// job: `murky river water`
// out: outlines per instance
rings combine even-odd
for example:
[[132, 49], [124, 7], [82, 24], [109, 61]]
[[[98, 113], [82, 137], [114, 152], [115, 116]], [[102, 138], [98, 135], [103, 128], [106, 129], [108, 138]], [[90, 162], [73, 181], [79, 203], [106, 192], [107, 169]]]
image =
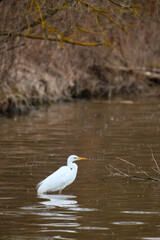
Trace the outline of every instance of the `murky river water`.
[[[128, 102], [122, 103], [99, 101], [68, 103], [59, 103], [47, 109], [32, 111], [28, 116], [0, 117], [0, 239], [65, 239], [69, 240], [88, 239], [146, 239], [155, 240], [160, 239], [160, 182], [133, 180], [116, 175], [107, 177], [110, 173], [107, 168], [111, 166], [127, 173], [139, 174], [136, 168], [130, 169], [129, 165], [116, 158], [122, 158], [139, 166], [150, 175], [160, 177], [152, 168], [156, 168], [149, 147], [152, 147], [155, 158], [160, 166], [160, 102], [156, 101], [147, 101]], [[36, 184], [61, 166], [66, 164], [66, 158], [72, 154], [89, 158], [89, 161], [78, 162], [79, 168], [76, 181], [64, 190], [62, 195], [54, 194], [45, 194], [37, 197]]]

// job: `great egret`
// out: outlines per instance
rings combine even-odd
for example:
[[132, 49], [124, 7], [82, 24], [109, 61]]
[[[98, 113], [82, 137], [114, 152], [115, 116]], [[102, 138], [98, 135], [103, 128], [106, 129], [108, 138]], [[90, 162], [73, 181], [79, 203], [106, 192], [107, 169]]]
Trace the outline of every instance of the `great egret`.
[[73, 163], [74, 161], [83, 160], [89, 160], [86, 158], [82, 158], [75, 155], [72, 155], [68, 157], [67, 162], [67, 166], [63, 166], [53, 173], [46, 178], [44, 180], [37, 184], [38, 190], [37, 188], [37, 193], [40, 194], [47, 192], [52, 192], [59, 191], [59, 194], [61, 194], [62, 190], [69, 185], [75, 180], [77, 174], [78, 168], [77, 164]]

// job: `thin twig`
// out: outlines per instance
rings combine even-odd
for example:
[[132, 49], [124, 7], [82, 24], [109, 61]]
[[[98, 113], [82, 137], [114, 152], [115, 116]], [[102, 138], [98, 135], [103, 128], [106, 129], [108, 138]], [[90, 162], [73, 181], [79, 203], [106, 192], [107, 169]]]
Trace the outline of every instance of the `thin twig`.
[[[134, 175], [130, 174], [129, 168], [128, 171], [129, 174], [128, 174], [116, 168], [111, 165], [109, 165], [109, 168], [105, 166], [105, 167], [109, 172], [110, 170], [110, 176], [111, 174], [115, 176], [116, 174], [116, 173], [120, 173], [120, 176], [128, 177], [133, 178], [142, 179], [140, 180], [144, 180], [159, 181], [160, 183], [160, 178], [156, 178], [151, 176], [145, 171], [139, 167], [138, 167], [134, 164], [124, 159], [117, 157], [116, 158], [118, 159], [140, 171], [140, 173], [142, 173], [146, 176], [142, 176]], [[160, 174], [160, 169], [158, 164], [155, 158], [154, 157], [153, 153], [152, 148], [150, 148], [153, 161], [154, 161], [156, 168], [157, 169], [153, 168], [152, 168], [156, 173]], [[114, 173], [114, 171], [115, 171], [117, 172]]]
[[76, 45], [80, 45], [86, 47], [92, 47], [99, 46], [103, 44], [102, 42], [83, 42], [75, 40], [71, 40], [67, 38], [54, 38], [51, 36], [46, 36], [46, 37], [44, 36], [31, 34], [23, 32], [14, 32], [14, 33], [7, 31], [2, 31], [0, 28], [0, 36], [5, 36], [12, 37], [10, 36], [19, 37], [29, 38], [35, 40], [42, 40], [46, 41], [46, 40], [55, 42], [66, 43]]
[[122, 176], [132, 178], [136, 178], [142, 180], [147, 180], [156, 181], [160, 181], [160, 179], [159, 178], [155, 178], [150, 176], [146, 177], [135, 175], [131, 175], [127, 174], [116, 168], [111, 165], [109, 165], [110, 167], [110, 169], [105, 166], [106, 169], [110, 171], [110, 176], [112, 174], [114, 176], [117, 174], [113, 172], [112, 173], [111, 168], [121, 174], [118, 176]]
[[159, 174], [160, 174], [158, 170], [157, 172], [157, 168], [156, 170], [153, 166], [151, 169], [155, 172]]
[[131, 2], [130, 5], [128, 5], [120, 4], [112, 0], [108, 0], [115, 5], [119, 6], [120, 7], [127, 8], [131, 8]]
[[140, 171], [148, 177], [150, 177], [144, 170], [139, 167], [138, 167], [134, 164], [124, 159], [117, 157], [116, 158], [132, 166]]
[[111, 168], [117, 171], [118, 172], [123, 176], [130, 177], [129, 175], [116, 168], [111, 165], [109, 165], [110, 167]]
[[156, 160], [154, 157], [153, 152], [151, 147], [149, 147], [151, 152], [152, 158], [155, 164], [158, 171], [157, 171], [160, 175], [160, 169]]

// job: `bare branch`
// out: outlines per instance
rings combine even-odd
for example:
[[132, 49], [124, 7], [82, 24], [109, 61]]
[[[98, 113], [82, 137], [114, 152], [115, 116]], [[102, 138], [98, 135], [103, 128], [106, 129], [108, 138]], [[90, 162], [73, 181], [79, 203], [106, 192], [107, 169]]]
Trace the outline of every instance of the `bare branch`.
[[[116, 168], [111, 165], [109, 165], [110, 167], [110, 172], [112, 168], [113, 169], [120, 173], [122, 177], [123, 176], [129, 177], [131, 176], [127, 174]], [[107, 169], [106, 165], [105, 168]], [[113, 172], [112, 171], [112, 173], [113, 173]]]
[[[126, 177], [139, 179], [144, 180], [159, 181], [160, 183], [160, 178], [153, 177], [148, 174], [148, 173], [141, 168], [130, 162], [124, 159], [118, 157], [116, 158], [127, 164], [128, 165], [129, 165], [137, 169], [143, 174], [142, 176], [136, 175], [134, 175], [129, 172], [129, 174], [128, 174], [123, 171], [119, 170], [119, 169], [114, 167], [111, 165], [109, 165], [109, 169], [106, 165], [105, 168], [110, 172], [109, 176], [110, 175], [116, 176], [118, 172], [119, 176], [121, 176]], [[150, 147], [151, 151], [151, 154], [155, 164], [156, 168], [157, 169], [152, 168], [156, 173], [160, 174], [160, 169], [155, 158], [154, 157], [152, 149]], [[144, 175], [146, 176], [143, 176]]]
[[71, 40], [70, 39], [66, 37], [62, 38], [60, 37], [54, 38], [49, 36], [45, 36], [44, 38], [44, 36], [34, 35], [22, 32], [23, 33], [19, 32], [16, 32], [12, 33], [8, 31], [1, 31], [0, 29], [0, 35], [3, 36], [9, 36], [7, 37], [15, 36], [28, 38], [36, 40], [46, 40], [56, 42], [60, 42], [60, 43], [64, 42], [70, 44], [85, 46], [87, 47], [92, 46], [99, 46], [103, 44], [102, 42], [93, 42], [87, 43], [89, 42], [83, 42]]
[[150, 147], [152, 158], [155, 164], [158, 171], [157, 171], [160, 175], [160, 169], [156, 160], [154, 157], [153, 152], [151, 147]]
[[[63, 1], [65, 2], [60, 6], [53, 9], [48, 9], [46, 13], [44, 14], [43, 15], [43, 21], [52, 16], [58, 13], [61, 9], [62, 8], [67, 4], [67, 1]], [[40, 24], [41, 24], [41, 17], [39, 18], [35, 21], [31, 21], [33, 22], [29, 24], [30, 28], [32, 28]], [[19, 30], [22, 32], [28, 29], [28, 25], [26, 25], [24, 26]]]
[[128, 161], [124, 159], [118, 157], [116, 158], [128, 164], [137, 169], [143, 173], [148, 177], [150, 177], [144, 170], [132, 163], [131, 163]]
[[[126, 174], [126, 173], [122, 171], [117, 168], [116, 168], [111, 165], [109, 165], [110, 169], [105, 166], [105, 167], [109, 172], [110, 170], [110, 172], [109, 176], [114, 175], [112, 176], [117, 176], [117, 173], [119, 173], [119, 176], [131, 178], [134, 178], [142, 180], [147, 180], [156, 181], [160, 181], [160, 180], [159, 178], [155, 178], [148, 175], [148, 177], [138, 176], [139, 175]], [[115, 170], [116, 172], [114, 173], [111, 169]]]
[[111, 3], [120, 7], [127, 8], [131, 8], [131, 1], [133, 0], [128, 1], [130, 2], [129, 5], [126, 5], [118, 3], [112, 0], [109, 0]]

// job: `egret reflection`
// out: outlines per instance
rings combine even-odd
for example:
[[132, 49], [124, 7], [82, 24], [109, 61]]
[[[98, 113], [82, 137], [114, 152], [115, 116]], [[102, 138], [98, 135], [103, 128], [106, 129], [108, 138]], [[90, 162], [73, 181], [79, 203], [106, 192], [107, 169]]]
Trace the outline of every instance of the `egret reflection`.
[[41, 194], [37, 196], [40, 198], [45, 200], [40, 202], [40, 204], [42, 204], [46, 206], [54, 208], [57, 207], [70, 208], [74, 209], [75, 207], [75, 209], [79, 207], [79, 205], [76, 199], [76, 196], [72, 195], [61, 195], [57, 194], [59, 195], [49, 194], [51, 195], [47, 194]]
[[[51, 232], [55, 234], [58, 232], [60, 239], [67, 239], [60, 235], [64, 233], [68, 234], [73, 233], [78, 233], [79, 229], [83, 228], [83, 227], [79, 221], [79, 218], [83, 218], [80, 212], [93, 211], [97, 210], [97, 209], [81, 207], [78, 203], [77, 196], [73, 195], [45, 194], [41, 194], [37, 196], [39, 200], [37, 205], [23, 207], [20, 209], [24, 209], [24, 214], [26, 214], [27, 209], [29, 214], [36, 215], [38, 216], [39, 222], [38, 221], [37, 225], [39, 228], [39, 232], [43, 233], [47, 232]], [[94, 226], [86, 226], [89, 228], [93, 229]]]

